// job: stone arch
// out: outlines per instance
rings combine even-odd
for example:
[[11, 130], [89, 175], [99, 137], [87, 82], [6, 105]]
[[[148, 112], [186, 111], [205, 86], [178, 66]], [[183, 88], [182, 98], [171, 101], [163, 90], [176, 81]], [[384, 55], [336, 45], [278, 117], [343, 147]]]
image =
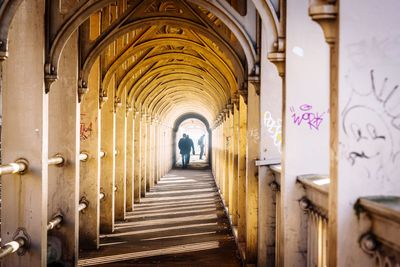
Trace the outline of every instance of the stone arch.
[[172, 134], [172, 142], [174, 151], [173, 155], [173, 166], [175, 166], [176, 162], [176, 153], [175, 149], [176, 145], [176, 135], [178, 130], [181, 123], [188, 119], [197, 119], [201, 121], [206, 127], [208, 133], [209, 139], [208, 147], [207, 151], [208, 155], [207, 160], [208, 158], [208, 165], [211, 166], [212, 158], [211, 159], [212, 138], [211, 130], [210, 125], [207, 119], [202, 115], [198, 113], [194, 113], [190, 112], [191, 113], [185, 113], [176, 119], [173, 127]]

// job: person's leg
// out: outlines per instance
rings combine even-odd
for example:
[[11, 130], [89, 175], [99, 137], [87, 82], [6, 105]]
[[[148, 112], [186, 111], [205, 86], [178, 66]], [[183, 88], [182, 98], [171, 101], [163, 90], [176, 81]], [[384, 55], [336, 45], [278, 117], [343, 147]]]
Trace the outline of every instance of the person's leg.
[[199, 157], [201, 160], [204, 152], [204, 146], [200, 146], [200, 157]]
[[190, 161], [190, 150], [187, 154], [187, 165], [189, 165]]
[[182, 160], [182, 168], [185, 168], [185, 154], [181, 154]]

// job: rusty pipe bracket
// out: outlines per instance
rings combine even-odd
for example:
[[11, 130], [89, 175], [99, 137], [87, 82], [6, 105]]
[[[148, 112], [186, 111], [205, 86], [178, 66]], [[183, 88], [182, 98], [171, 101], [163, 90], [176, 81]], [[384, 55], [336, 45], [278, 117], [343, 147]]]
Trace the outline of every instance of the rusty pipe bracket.
[[25, 228], [18, 228], [14, 234], [13, 236], [13, 240], [19, 243], [22, 243], [20, 248], [18, 250], [16, 255], [23, 256], [30, 247], [31, 245], [31, 239], [27, 232]]

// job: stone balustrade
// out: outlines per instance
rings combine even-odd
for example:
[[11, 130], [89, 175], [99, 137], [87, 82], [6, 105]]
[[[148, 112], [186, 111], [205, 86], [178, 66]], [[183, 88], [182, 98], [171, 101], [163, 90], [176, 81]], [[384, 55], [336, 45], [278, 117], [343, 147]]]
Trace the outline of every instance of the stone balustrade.
[[327, 266], [328, 252], [328, 240], [327, 236], [328, 226], [328, 196], [330, 180], [328, 176], [311, 174], [313, 175], [304, 175], [298, 176], [297, 181], [302, 185], [305, 190], [305, 196], [299, 200], [300, 207], [305, 211], [308, 217], [307, 226], [307, 266]]
[[369, 221], [370, 229], [366, 233], [361, 236], [359, 240], [362, 250], [375, 259], [375, 266], [384, 267], [400, 267], [400, 261], [400, 196], [375, 196], [373, 197], [363, 197], [359, 199], [355, 207], [360, 219]]

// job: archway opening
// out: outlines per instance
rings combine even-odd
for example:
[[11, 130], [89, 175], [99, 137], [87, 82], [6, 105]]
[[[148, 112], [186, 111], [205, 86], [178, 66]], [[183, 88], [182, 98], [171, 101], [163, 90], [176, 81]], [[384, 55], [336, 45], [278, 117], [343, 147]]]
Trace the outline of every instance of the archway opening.
[[[195, 118], [191, 118], [183, 121], [179, 126], [176, 133], [175, 142], [176, 146], [175, 147], [176, 160], [175, 165], [177, 167], [183, 167], [183, 161], [184, 145], [188, 146], [189, 152], [187, 159], [189, 168], [202, 169], [209, 167], [208, 160], [208, 156], [209, 156], [207, 148], [209, 147], [209, 136], [207, 128], [205, 124], [200, 120]], [[181, 142], [181, 147], [178, 146]], [[191, 142], [192, 146], [189, 146]]]

